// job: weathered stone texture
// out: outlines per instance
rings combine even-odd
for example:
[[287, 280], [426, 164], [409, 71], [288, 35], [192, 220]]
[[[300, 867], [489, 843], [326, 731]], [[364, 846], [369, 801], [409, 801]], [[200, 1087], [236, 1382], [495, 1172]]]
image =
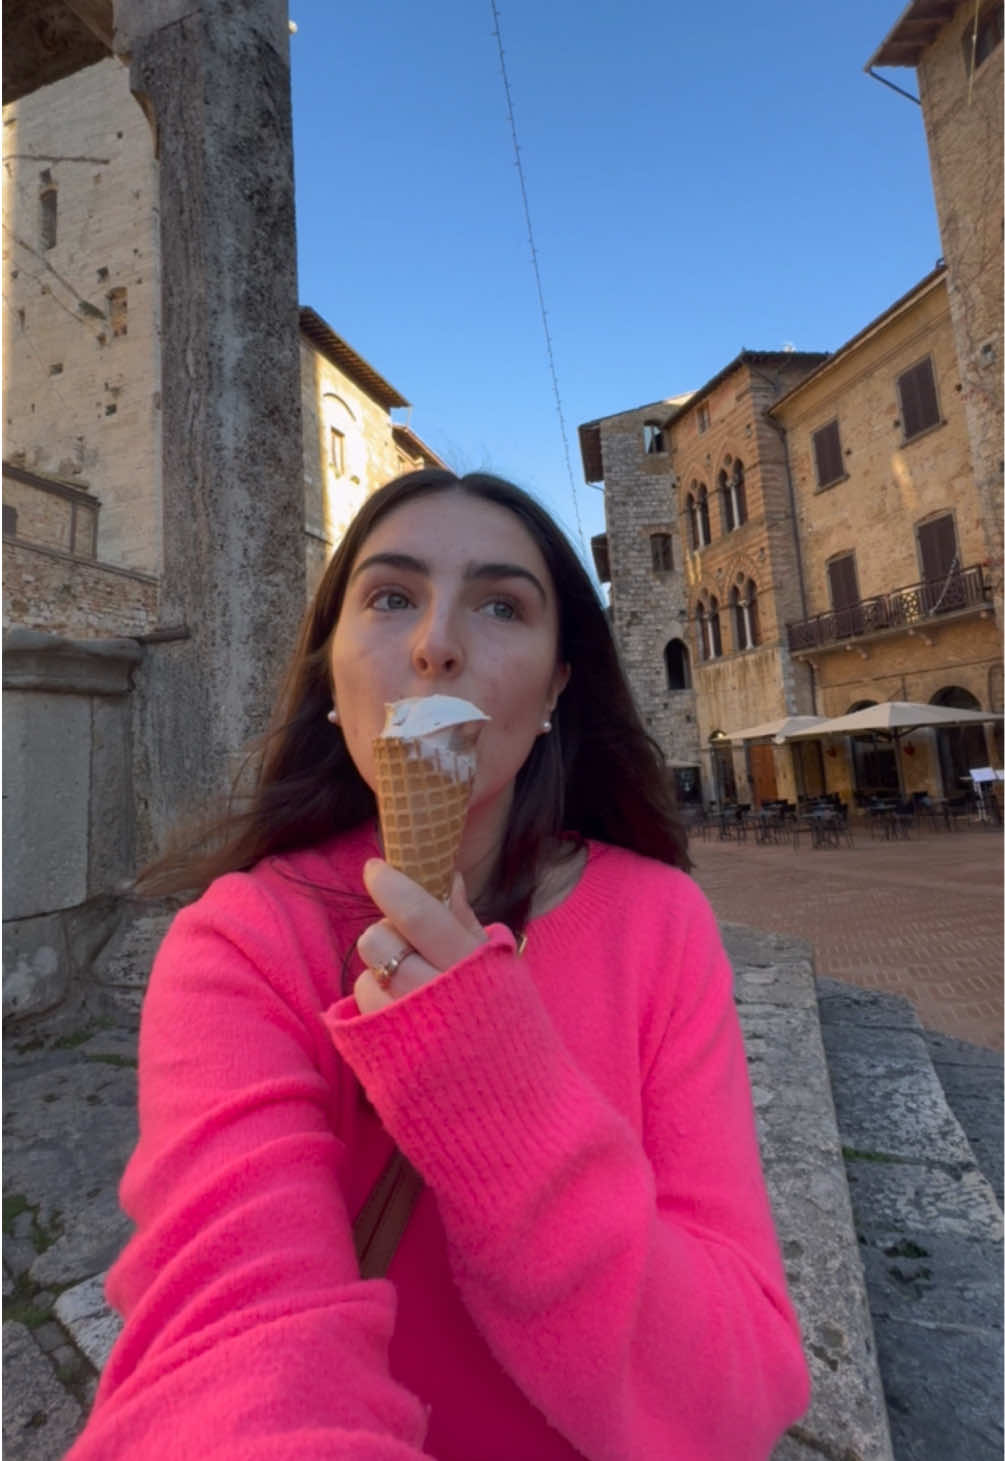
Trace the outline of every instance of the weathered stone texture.
[[[98, 555], [112, 564], [156, 574], [160, 567], [160, 421], [159, 282], [156, 241], [157, 175], [150, 127], [129, 90], [128, 73], [118, 60], [109, 59], [28, 95], [4, 110], [6, 167], [4, 256], [6, 456], [22, 465], [88, 483], [103, 503]], [[47, 248], [41, 198], [55, 188], [55, 242]], [[64, 544], [48, 536], [42, 540], [58, 547]]]
[[964, 31], [974, 23], [975, 7], [962, 4], [919, 61], [918, 76], [942, 246], [949, 273], [949, 297], [971, 453], [973, 475], [985, 539], [983, 555], [994, 559], [995, 602], [1000, 625], [1002, 612], [1003, 471], [1003, 371], [1002, 348], [1003, 266], [1002, 239], [1003, 195], [1003, 135], [1001, 111], [1004, 47], [999, 43], [970, 77], [964, 50]]
[[[643, 432], [646, 420], [665, 419], [672, 407], [666, 402], [607, 418], [600, 425], [605, 476], [605, 503], [611, 571], [615, 634], [634, 694], [646, 726], [673, 765], [698, 765], [698, 750], [693, 689], [670, 690], [665, 655], [671, 640], [682, 640], [690, 660], [691, 649], [685, 637], [686, 605], [683, 545], [677, 521], [676, 490], [672, 484], [669, 454], [647, 454]], [[653, 563], [651, 536], [657, 533], [671, 535], [673, 568], [668, 571], [658, 570]]]

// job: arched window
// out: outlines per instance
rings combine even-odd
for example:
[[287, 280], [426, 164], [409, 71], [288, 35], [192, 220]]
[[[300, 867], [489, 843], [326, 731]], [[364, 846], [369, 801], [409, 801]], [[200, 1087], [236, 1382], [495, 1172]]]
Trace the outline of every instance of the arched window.
[[[936, 732], [936, 741], [942, 778], [944, 796], [956, 796], [973, 788], [968, 775], [973, 768], [987, 765], [989, 759], [983, 726], [974, 723], [967, 725], [939, 727]], [[960, 686], [946, 686], [931, 696], [930, 704], [961, 710], [978, 710], [982, 708], [976, 696]]]
[[707, 546], [711, 540], [707, 488], [703, 482], [697, 487], [696, 500], [697, 517], [699, 540], [698, 547]]
[[665, 647], [664, 656], [666, 668], [668, 688], [672, 691], [683, 691], [691, 688], [691, 677], [688, 650], [682, 639], [672, 638]]
[[706, 623], [707, 659], [722, 657], [722, 645], [719, 612], [719, 603], [716, 597], [712, 596], [709, 601]]
[[731, 532], [736, 527], [732, 499], [728, 485], [728, 478], [726, 470], [720, 470], [718, 477], [718, 489], [721, 503], [722, 519], [725, 532]]
[[756, 585], [752, 579], [741, 577], [730, 593], [730, 609], [733, 622], [734, 641], [737, 651], [742, 651], [753, 647], [760, 642], [759, 622]]
[[[688, 539], [690, 550], [695, 551], [702, 546], [699, 535], [698, 516], [695, 492], [691, 491], [687, 496], [685, 505], [688, 527]], [[697, 484], [692, 484], [692, 488], [696, 488]]]
[[703, 601], [698, 601], [695, 612], [696, 635], [699, 658], [703, 661], [708, 660], [707, 612]]
[[730, 615], [732, 622], [734, 642], [734, 648], [738, 651], [743, 651], [748, 647], [745, 618], [738, 586], [733, 586], [730, 591], [729, 599]]
[[747, 521], [747, 509], [744, 468], [741, 459], [736, 459], [733, 465], [729, 486], [736, 527], [740, 526]]

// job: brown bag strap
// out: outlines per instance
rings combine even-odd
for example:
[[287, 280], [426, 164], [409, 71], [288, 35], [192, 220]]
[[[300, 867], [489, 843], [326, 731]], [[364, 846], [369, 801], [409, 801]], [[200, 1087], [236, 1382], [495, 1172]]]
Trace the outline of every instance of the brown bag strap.
[[369, 1193], [353, 1224], [353, 1239], [362, 1279], [385, 1277], [423, 1184], [420, 1175], [396, 1147]]

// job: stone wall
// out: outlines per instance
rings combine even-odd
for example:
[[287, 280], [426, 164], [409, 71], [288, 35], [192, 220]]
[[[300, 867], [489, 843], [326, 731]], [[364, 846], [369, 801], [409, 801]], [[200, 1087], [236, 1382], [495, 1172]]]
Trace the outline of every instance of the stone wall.
[[19, 1020], [42, 1012], [84, 988], [88, 968], [120, 916], [115, 896], [134, 871], [134, 815], [132, 777], [131, 681], [144, 651], [131, 639], [80, 643], [25, 629], [14, 629], [5, 636], [3, 661], [4, 725], [4, 1014]]
[[[745, 353], [714, 385], [687, 404], [669, 426], [671, 456], [678, 481], [679, 536], [686, 547], [685, 565], [689, 635], [693, 662], [698, 734], [706, 794], [715, 796], [709, 740], [716, 731], [729, 732], [791, 713], [813, 713], [808, 671], [791, 660], [784, 625], [802, 612], [801, 574], [792, 516], [791, 493], [784, 442], [764, 412], [821, 361], [819, 355]], [[756, 585], [760, 643], [740, 649], [729, 610], [730, 589], [749, 580]], [[746, 521], [729, 530], [719, 486], [721, 472], [729, 473], [741, 462], [746, 494]], [[696, 611], [700, 600], [707, 606], [713, 597], [718, 601], [722, 656], [713, 662], [703, 661]], [[702, 548], [692, 547], [687, 517], [687, 497], [703, 484], [709, 493], [710, 542]], [[742, 746], [733, 746], [733, 763], [739, 789], [746, 785], [748, 768]]]
[[161, 566], [160, 390], [157, 171], [150, 127], [129, 89], [128, 72], [118, 60], [109, 59], [29, 95], [5, 109], [4, 269], [5, 455], [15, 463], [74, 482], [88, 483], [103, 504], [97, 553], [108, 563], [157, 575]]
[[985, 538], [983, 555], [994, 560], [994, 604], [1002, 623], [1003, 463], [1003, 397], [1002, 324], [1003, 290], [1003, 134], [1001, 112], [1004, 47], [1000, 42], [971, 76], [963, 40], [974, 20], [975, 6], [962, 4], [920, 59], [918, 77], [942, 247], [949, 274], [949, 297], [971, 453], [973, 474]]
[[[610, 559], [613, 626], [627, 675], [646, 726], [673, 765], [699, 765], [693, 689], [670, 690], [665, 655], [671, 640], [682, 640], [690, 662], [690, 647], [685, 639], [686, 601], [683, 546], [677, 518], [676, 497], [668, 453], [647, 453], [643, 429], [646, 420], [667, 417], [669, 402], [606, 418], [600, 426], [604, 473], [608, 548]], [[654, 534], [670, 535], [672, 569], [654, 568], [651, 540]]]
[[[917, 525], [946, 512], [953, 514], [961, 568], [975, 566], [987, 572], [985, 511], [974, 481], [961, 379], [944, 272], [923, 282], [776, 407], [774, 415], [786, 430], [809, 617], [832, 609], [827, 560], [845, 551], [854, 551], [860, 598], [868, 599], [919, 583], [925, 577], [917, 540]], [[955, 687], [968, 691], [983, 708], [1000, 708], [1002, 639], [989, 603], [977, 602], [906, 625], [828, 644], [797, 656], [815, 669], [818, 713], [839, 716], [863, 701], [909, 700], [928, 703], [938, 691]], [[927, 355], [932, 359], [941, 420], [909, 441], [904, 441], [896, 378]], [[812, 434], [833, 420], [837, 420], [845, 474], [830, 486], [818, 485]], [[932, 734], [914, 737], [916, 754], [903, 762], [906, 788], [936, 790], [940, 779]], [[836, 746], [824, 761], [829, 789], [847, 793], [854, 782], [846, 746]]]
[[[860, 343], [843, 351], [774, 412], [786, 431], [797, 504], [797, 518], [807, 595], [808, 617], [831, 609], [826, 562], [846, 549], [855, 553], [860, 595], [865, 598], [919, 582], [923, 575], [914, 528], [925, 519], [942, 511], [953, 512], [962, 566], [981, 563], [987, 555], [982, 506], [974, 486], [959, 372], [944, 276], [927, 285], [900, 310], [865, 334]], [[941, 423], [905, 442], [896, 377], [928, 355], [933, 361]], [[846, 475], [831, 486], [818, 487], [813, 454], [813, 433], [837, 419]]]

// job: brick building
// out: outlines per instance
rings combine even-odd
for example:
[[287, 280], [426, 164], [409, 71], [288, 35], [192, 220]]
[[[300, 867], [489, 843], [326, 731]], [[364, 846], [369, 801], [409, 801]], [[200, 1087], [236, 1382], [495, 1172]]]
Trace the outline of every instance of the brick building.
[[[84, 639], [158, 633], [164, 509], [161, 480], [160, 299], [157, 164], [149, 125], [129, 88], [129, 72], [111, 57], [25, 96], [4, 109], [5, 166], [4, 315], [5, 458], [3, 475], [4, 622]], [[317, 314], [307, 307], [300, 311], [301, 408], [303, 441], [305, 577], [310, 593], [354, 511], [369, 492], [400, 471], [440, 461], [408, 425], [390, 416], [410, 403]]]

